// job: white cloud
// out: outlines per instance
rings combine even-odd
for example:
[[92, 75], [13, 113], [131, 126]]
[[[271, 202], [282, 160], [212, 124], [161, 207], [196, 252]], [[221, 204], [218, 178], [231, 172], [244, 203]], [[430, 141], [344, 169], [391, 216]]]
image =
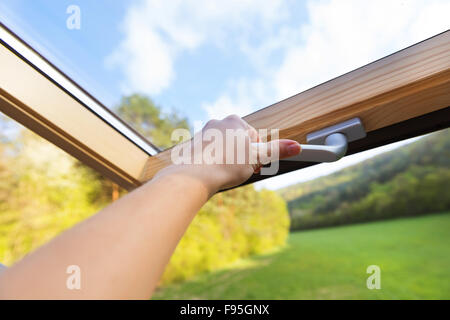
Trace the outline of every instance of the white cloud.
[[[277, 101], [283, 99], [408, 46], [449, 29], [450, 25], [448, 17], [450, 10], [450, 2], [445, 0], [417, 1], [389, 1], [331, 0], [333, 1], [309, 1], [307, 6], [309, 22], [295, 26], [281, 25], [273, 37], [268, 38], [258, 47], [247, 46], [245, 51], [252, 61], [257, 61], [260, 74], [253, 79], [241, 79], [241, 82], [258, 82], [265, 95], [249, 90], [243, 91], [238, 88], [228, 88], [215, 102], [203, 105], [209, 116], [224, 115], [230, 111], [243, 115]], [[255, 184], [257, 188], [277, 189], [291, 184], [313, 179], [320, 176], [326, 175], [412, 141], [413, 139], [382, 147], [346, 157], [335, 163], [321, 164], [288, 174], [268, 179]], [[280, 65], [274, 65], [270, 59], [272, 52], [280, 49], [284, 53]], [[259, 107], [255, 102], [262, 103]]]
[[[425, 1], [421, 0], [399, 1], [384, 0], [374, 1], [346, 0], [333, 0], [329, 1], [308, 1], [307, 6], [308, 23], [278, 25], [276, 30], [258, 46], [243, 44], [244, 51], [258, 66], [259, 74], [248, 80], [260, 82], [266, 93], [263, 100], [250, 89], [243, 94], [237, 94], [235, 88], [230, 88], [220, 95], [215, 102], [203, 104], [210, 117], [231, 110], [256, 111], [249, 106], [262, 107], [295, 94], [417, 42], [446, 30], [450, 27], [448, 16], [450, 9], [450, 2], [446, 0]], [[282, 52], [281, 63], [275, 65], [270, 58], [277, 50]]]
[[236, 114], [242, 117], [252, 112], [253, 110], [258, 109], [264, 106], [264, 102], [268, 100], [267, 85], [260, 79], [247, 79], [243, 78], [229, 83], [229, 90], [233, 95], [231, 98], [230, 94], [224, 94], [220, 96], [212, 103], [204, 103], [202, 106], [207, 113], [209, 119], [221, 119], [231, 114]]
[[128, 15], [125, 22], [125, 26], [127, 35], [125, 39], [114, 53], [107, 58], [107, 64], [111, 66], [120, 66], [123, 70], [126, 80], [121, 84], [125, 92], [132, 91], [145, 92], [151, 94], [159, 92], [170, 84], [174, 77], [173, 63], [172, 62], [174, 54], [173, 49], [166, 43], [162, 40], [160, 35], [152, 30], [140, 17], [140, 14], [133, 9]]
[[[253, 67], [256, 73], [246, 78], [228, 79], [226, 89], [211, 101], [205, 101], [201, 106], [210, 118], [222, 118], [229, 114], [244, 115], [304, 90], [417, 42], [449, 29], [450, 0], [407, 0], [403, 1], [381, 0], [374, 1], [346, 0], [307, 1], [307, 20], [299, 20], [290, 6], [295, 2], [278, 0], [235, 0], [223, 1], [173, 0], [169, 1], [143, 0], [128, 10], [123, 25], [124, 38], [121, 44], [106, 60], [109, 65], [120, 68], [125, 75], [123, 84], [124, 92], [137, 91], [154, 95], [169, 87], [176, 76], [175, 62], [182, 53], [197, 50], [203, 45], [213, 45], [224, 50], [239, 50]], [[319, 165], [290, 174], [266, 180], [258, 185], [273, 188], [322, 175], [362, 160], [386, 149], [386, 147], [346, 158], [334, 164]]]
[[256, 33], [260, 32], [285, 16], [284, 7], [281, 1], [267, 0], [238, 0], [220, 1], [174, 0], [168, 1], [144, 0], [129, 9], [123, 23], [124, 38], [120, 45], [106, 60], [107, 66], [120, 68], [125, 76], [123, 85], [124, 91], [138, 91], [150, 94], [157, 94], [168, 87], [176, 76], [174, 64], [179, 54], [185, 51], [194, 50], [206, 42], [211, 43], [219, 47], [230, 47], [237, 46]]
[[298, 34], [298, 44], [293, 46], [286, 51], [285, 57], [274, 77], [278, 98], [285, 98], [306, 89], [375, 60], [445, 30], [449, 27], [448, 12], [450, 12], [450, 1], [397, 1], [385, 0], [381, 1], [337, 0], [329, 1], [309, 2], [308, 9], [309, 23], [300, 27]]
[[213, 45], [224, 50], [236, 50], [242, 53], [247, 62], [253, 66], [254, 74], [246, 78], [228, 79], [226, 89], [210, 101], [204, 101], [201, 106], [210, 118], [221, 118], [230, 113], [244, 115], [277, 101], [285, 98], [445, 30], [449, 27], [447, 15], [450, 10], [450, 2], [446, 0], [419, 0], [399, 1], [383, 0], [373, 1], [347, 0], [307, 1], [307, 19], [297, 20], [290, 1], [256, 0], [204, 1], [190, 0], [186, 1], [178, 0], [167, 1], [143, 0], [129, 9], [123, 22], [124, 38], [120, 45], [107, 59], [108, 65], [120, 68], [125, 76], [122, 85], [124, 93], [135, 91], [156, 95], [171, 85], [176, 76], [175, 63], [181, 54], [197, 50], [203, 45]]

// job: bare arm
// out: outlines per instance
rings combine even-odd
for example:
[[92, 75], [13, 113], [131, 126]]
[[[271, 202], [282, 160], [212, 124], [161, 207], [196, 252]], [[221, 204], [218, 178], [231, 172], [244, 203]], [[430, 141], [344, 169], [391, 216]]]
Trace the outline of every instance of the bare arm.
[[[0, 274], [0, 298], [7, 299], [48, 299], [70, 299], [74, 298], [89, 299], [145, 299], [150, 297], [160, 278], [178, 242], [197, 212], [208, 199], [220, 189], [238, 184], [244, 181], [251, 175], [255, 168], [249, 164], [237, 165], [191, 165], [171, 166], [161, 171], [154, 179], [53, 240], [15, 265]], [[223, 120], [210, 123], [209, 127], [221, 129], [242, 127], [248, 129], [248, 140], [256, 141], [255, 131], [242, 120], [236, 117], [230, 117]], [[69, 275], [65, 272], [70, 265], [80, 266], [81, 288], [77, 290], [69, 290], [65, 284]], [[288, 140], [282, 140], [279, 145], [281, 158], [297, 154], [301, 151], [298, 143]]]

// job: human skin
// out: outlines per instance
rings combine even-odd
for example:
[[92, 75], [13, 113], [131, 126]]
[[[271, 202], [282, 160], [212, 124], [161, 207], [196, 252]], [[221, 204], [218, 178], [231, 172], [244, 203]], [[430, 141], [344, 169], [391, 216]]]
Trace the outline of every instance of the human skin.
[[[220, 190], [238, 185], [247, 180], [258, 169], [258, 165], [246, 164], [221, 164], [171, 165], [162, 170], [150, 181], [54, 239], [0, 274], [0, 299], [146, 299], [150, 298], [177, 244], [195, 215], [208, 199]], [[259, 141], [257, 131], [237, 116], [230, 116], [222, 120], [212, 120], [202, 129], [214, 128], [223, 132], [227, 129], [243, 129], [246, 146], [245, 152], [250, 152], [249, 143]], [[278, 147], [280, 159], [296, 155], [300, 152], [300, 146], [296, 141], [281, 139], [269, 147]], [[74, 264], [80, 268], [80, 289], [68, 289], [66, 282], [69, 276], [66, 268]], [[224, 149], [224, 154], [229, 150]]]

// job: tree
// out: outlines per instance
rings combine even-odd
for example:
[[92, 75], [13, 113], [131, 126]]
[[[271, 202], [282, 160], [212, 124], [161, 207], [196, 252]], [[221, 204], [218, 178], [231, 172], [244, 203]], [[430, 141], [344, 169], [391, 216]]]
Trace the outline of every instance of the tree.
[[67, 228], [95, 213], [107, 203], [99, 201], [96, 196], [101, 188], [99, 181], [95, 179], [94, 172], [63, 151], [31, 132], [17, 126], [18, 134], [11, 143], [2, 145], [4, 150], [1, 154], [0, 182], [0, 259], [3, 263], [10, 264], [23, 256], [31, 250], [39, 246]]
[[450, 130], [447, 129], [427, 136], [411, 144], [372, 158], [354, 166], [342, 170], [331, 175], [300, 184], [288, 187], [280, 191], [288, 202], [292, 223], [292, 228], [296, 230], [389, 218], [441, 212], [450, 209], [450, 191], [449, 187], [450, 163]]
[[[160, 107], [156, 105], [149, 97], [138, 94], [131, 95], [122, 97], [120, 104], [115, 109], [119, 116], [132, 127], [146, 138], [153, 144], [162, 149], [169, 147], [173, 144], [171, 140], [171, 135], [173, 130], [179, 128], [189, 129], [189, 124], [187, 119], [179, 116], [174, 112], [167, 113], [163, 113]], [[105, 189], [111, 196], [112, 201], [117, 200], [124, 191], [120, 189], [118, 185], [98, 176]]]
[[171, 140], [171, 135], [173, 130], [179, 128], [189, 129], [189, 124], [187, 119], [179, 116], [175, 112], [165, 113], [162, 112], [160, 107], [154, 104], [152, 100], [144, 95], [134, 94], [122, 98], [120, 103], [116, 108], [118, 115], [137, 131], [158, 147], [163, 148], [170, 147], [173, 143]]
[[[111, 201], [117, 198], [117, 190], [111, 182], [48, 142], [14, 123], [18, 134], [4, 140], [0, 131], [0, 261], [7, 264], [12, 263], [64, 230], [93, 214]], [[256, 191], [251, 185], [217, 194], [200, 210], [180, 243], [163, 276], [162, 283], [167, 283], [188, 278], [201, 272], [218, 269], [240, 258], [268, 251], [285, 243], [289, 228], [289, 220], [286, 204], [275, 192], [265, 190]], [[117, 108], [117, 112], [147, 138], [160, 147], [168, 147], [171, 143], [170, 138], [173, 128], [189, 128], [187, 120], [173, 113], [165, 114], [148, 97], [133, 95], [122, 99], [122, 103]]]

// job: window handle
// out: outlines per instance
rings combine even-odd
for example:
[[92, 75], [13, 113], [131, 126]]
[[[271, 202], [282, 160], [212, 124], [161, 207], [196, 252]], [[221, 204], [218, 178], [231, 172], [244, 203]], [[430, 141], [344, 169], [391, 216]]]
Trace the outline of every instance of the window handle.
[[294, 161], [317, 162], [330, 162], [337, 161], [345, 155], [347, 151], [348, 143], [366, 137], [366, 133], [361, 121], [359, 118], [354, 118], [323, 129], [311, 133], [307, 135], [307, 140], [308, 144], [301, 144], [301, 152], [299, 155], [284, 159], [282, 161]]
[[347, 150], [348, 143], [347, 138], [344, 134], [340, 133], [334, 133], [327, 136], [325, 140], [325, 144], [323, 145], [301, 144], [301, 152], [296, 156], [291, 157], [283, 160], [292, 161], [322, 162], [331, 162], [336, 161], [343, 157]]
[[301, 144], [301, 152], [299, 155], [283, 160], [294, 161], [323, 162], [332, 162], [341, 159], [347, 152], [348, 143], [366, 137], [366, 133], [360, 118], [353, 118], [337, 124], [311, 133], [307, 135], [307, 140], [308, 144]]

